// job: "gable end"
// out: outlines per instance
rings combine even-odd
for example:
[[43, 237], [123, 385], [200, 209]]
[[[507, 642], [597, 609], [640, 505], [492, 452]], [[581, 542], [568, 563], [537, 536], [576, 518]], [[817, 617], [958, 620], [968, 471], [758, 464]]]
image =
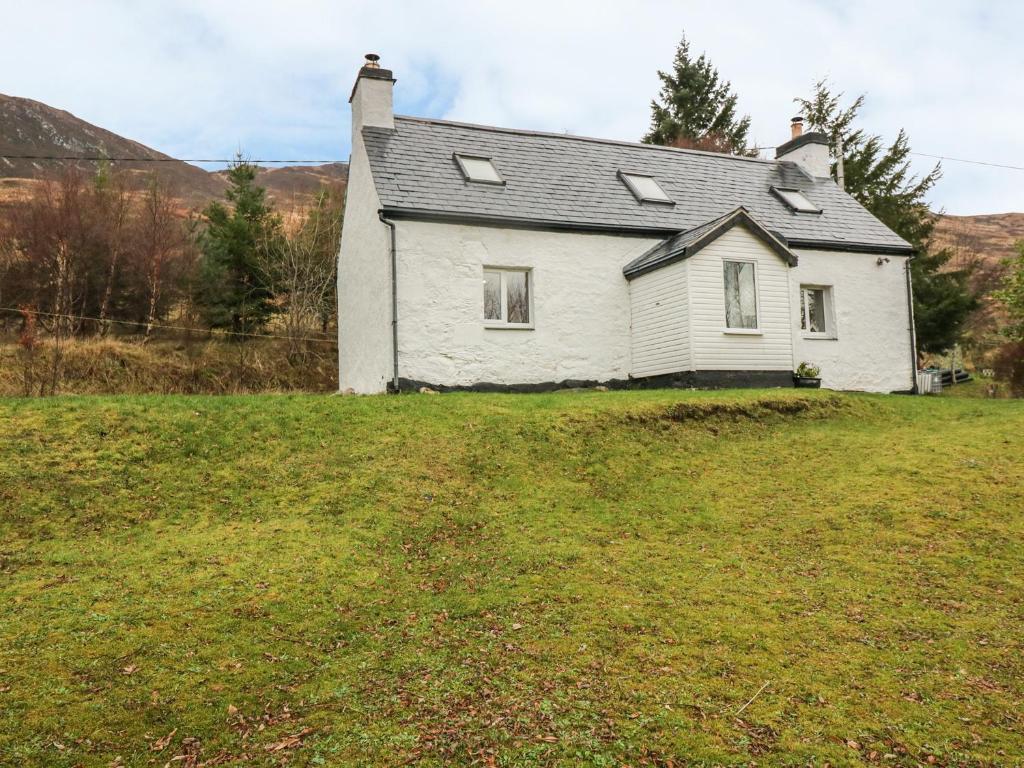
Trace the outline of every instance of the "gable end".
[[657, 245], [623, 268], [623, 274], [629, 280], [641, 275], [693, 256], [737, 225], [741, 225], [749, 232], [760, 240], [790, 266], [797, 266], [798, 258], [778, 236], [770, 232], [756, 221], [744, 208], [740, 207], [723, 217], [677, 235]]

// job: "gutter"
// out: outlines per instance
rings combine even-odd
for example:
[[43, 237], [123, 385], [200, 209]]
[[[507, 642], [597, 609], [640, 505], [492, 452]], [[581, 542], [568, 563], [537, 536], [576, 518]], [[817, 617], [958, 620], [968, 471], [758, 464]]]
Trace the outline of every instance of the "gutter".
[[[392, 219], [410, 220], [550, 231], [590, 232], [629, 236], [666, 238], [684, 233], [696, 227], [681, 229], [677, 226], [629, 226], [588, 222], [576, 222], [536, 219], [489, 214], [462, 213], [390, 206], [386, 206], [381, 209], [382, 214]], [[868, 253], [903, 256], [913, 255], [913, 248], [906, 246], [793, 238], [786, 238], [782, 242], [790, 248]], [[777, 234], [769, 230], [777, 239]]]
[[876, 245], [865, 243], [859, 243], [835, 241], [824, 241], [793, 238], [787, 238], [786, 243], [790, 248], [797, 248], [811, 250], [840, 251], [860, 253], [870, 253], [901, 256], [913, 256], [914, 250], [909, 246], [883, 245]]
[[912, 376], [912, 381], [911, 394], [918, 394], [917, 371], [917, 350], [916, 331], [913, 302], [913, 293], [911, 269], [911, 263], [916, 254], [912, 254], [907, 258], [905, 267], [908, 307], [909, 325], [911, 346]]
[[389, 228], [390, 248], [391, 295], [392, 327], [393, 372], [392, 381], [392, 390], [394, 394], [399, 392], [398, 338], [398, 313], [397, 290], [397, 257], [396, 224], [385, 217], [384, 209], [378, 212], [379, 220]]
[[456, 213], [441, 211], [395, 207], [383, 207], [382, 212], [393, 219], [398, 219], [498, 227], [550, 231], [593, 232], [620, 235], [628, 235], [663, 238], [680, 234], [680, 227], [652, 227], [648, 226], [634, 227], [608, 224], [568, 222], [487, 214]]

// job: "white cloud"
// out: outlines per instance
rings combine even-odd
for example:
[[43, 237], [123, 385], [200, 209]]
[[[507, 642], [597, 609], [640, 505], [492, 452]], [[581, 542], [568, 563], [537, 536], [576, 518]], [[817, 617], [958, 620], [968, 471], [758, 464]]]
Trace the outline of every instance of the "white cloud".
[[[227, 156], [240, 146], [253, 156], [344, 157], [348, 151], [348, 91], [364, 52], [379, 51], [398, 78], [398, 108], [467, 121], [630, 139], [638, 138], [647, 127], [649, 102], [658, 90], [656, 69], [668, 67], [680, 33], [685, 29], [696, 50], [704, 50], [740, 95], [740, 107], [753, 117], [753, 136], [768, 146], [784, 140], [795, 96], [806, 93], [814, 80], [827, 75], [848, 94], [868, 93], [864, 127], [890, 138], [903, 126], [917, 151], [1024, 166], [1024, 110], [1017, 78], [1024, 72], [1024, 48], [1014, 36], [1024, 23], [1024, 7], [1014, 4], [787, 1], [730, 3], [612, 2], [341, 2], [334, 0], [185, 0], [157, 2], [43, 0], [5, 8], [6, 40], [0, 52], [0, 91], [35, 98], [177, 156]], [[945, 163], [946, 175], [933, 194], [934, 203], [958, 214], [1024, 209], [1024, 172]], [[914, 164], [923, 173], [933, 162], [921, 157]]]

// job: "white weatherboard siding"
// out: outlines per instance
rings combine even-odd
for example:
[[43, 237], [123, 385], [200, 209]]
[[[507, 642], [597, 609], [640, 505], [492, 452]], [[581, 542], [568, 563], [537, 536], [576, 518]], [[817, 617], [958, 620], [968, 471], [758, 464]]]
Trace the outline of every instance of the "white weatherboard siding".
[[[793, 370], [793, 362], [789, 265], [759, 239], [741, 226], [736, 226], [687, 260], [688, 291], [691, 303], [690, 324], [694, 370], [728, 371], [732, 370], [763, 371]], [[756, 282], [759, 335], [726, 333], [723, 264], [724, 260], [746, 260], [756, 263]]]
[[687, 262], [683, 260], [637, 277], [630, 281], [632, 367], [631, 376], [640, 377], [681, 372], [691, 370], [687, 283]]
[[[654, 245], [658, 239], [611, 235], [513, 229], [434, 222], [398, 221], [399, 369], [401, 378], [449, 386], [469, 386], [482, 383], [533, 384], [564, 381], [625, 379], [630, 371], [630, 309], [628, 285], [622, 274], [622, 266]], [[533, 330], [486, 328], [483, 318], [483, 267], [515, 267], [531, 269]]]
[[353, 147], [347, 191], [344, 224], [338, 266], [338, 303], [339, 385], [342, 391], [350, 388], [361, 395], [384, 392], [392, 374], [390, 240], [388, 229], [378, 218], [379, 201], [371, 176], [361, 138], [356, 135]]
[[[796, 250], [800, 264], [791, 272], [791, 301], [794, 307], [793, 318], [794, 358], [796, 365], [805, 360], [821, 367], [822, 386], [835, 389], [880, 392], [904, 391], [911, 389], [913, 374], [909, 313], [905, 279], [906, 257], [891, 256], [879, 266], [877, 254], [805, 250]], [[832, 286], [836, 339], [806, 338], [800, 326], [800, 284]]]

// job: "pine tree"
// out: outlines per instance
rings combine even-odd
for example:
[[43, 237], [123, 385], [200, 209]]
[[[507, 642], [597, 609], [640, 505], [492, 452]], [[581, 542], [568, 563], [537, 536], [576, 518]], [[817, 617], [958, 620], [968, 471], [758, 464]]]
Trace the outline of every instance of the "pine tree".
[[756, 154], [747, 148], [747, 137], [750, 125], [750, 116], [736, 117], [737, 96], [732, 91], [729, 81], [721, 81], [718, 72], [703, 53], [696, 60], [691, 57], [689, 43], [684, 35], [677, 48], [671, 72], [657, 72], [662, 84], [659, 100], [652, 101], [651, 129], [643, 139], [644, 143], [699, 149], [729, 154], [749, 155]]
[[[942, 269], [953, 255], [949, 249], [933, 250], [929, 247], [935, 219], [924, 198], [941, 176], [941, 166], [937, 165], [921, 179], [911, 174], [909, 138], [901, 128], [893, 144], [887, 147], [879, 136], [868, 134], [854, 125], [866, 98], [861, 94], [849, 106], [841, 107], [842, 93], [834, 93], [825, 80], [816, 83], [811, 99], [796, 99], [810, 128], [825, 133], [829, 138], [833, 158], [837, 157], [840, 140], [843, 151], [845, 190], [879, 219], [911, 244], [917, 252], [911, 264], [918, 349], [922, 352], [942, 352], [960, 341], [967, 317], [977, 304], [977, 300], [968, 287], [968, 271]], [[833, 176], [838, 165], [833, 162]]]
[[257, 167], [238, 158], [228, 172], [229, 187], [225, 194], [230, 207], [218, 201], [212, 203], [203, 211], [208, 226], [199, 238], [203, 259], [197, 302], [208, 325], [213, 328], [224, 328], [240, 333], [251, 333], [264, 327], [274, 311], [273, 294], [266, 278], [266, 268], [280, 242], [282, 222], [266, 199], [265, 190], [255, 184]]

